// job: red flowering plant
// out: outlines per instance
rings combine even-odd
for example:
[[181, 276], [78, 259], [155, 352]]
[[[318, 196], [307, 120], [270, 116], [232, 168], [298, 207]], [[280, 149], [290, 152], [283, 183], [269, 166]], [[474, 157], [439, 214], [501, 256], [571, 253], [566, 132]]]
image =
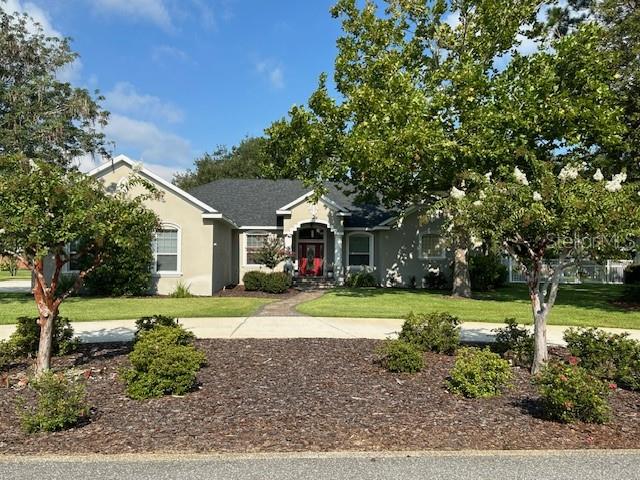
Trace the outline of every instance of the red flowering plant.
[[533, 382], [538, 388], [544, 413], [550, 419], [568, 423], [576, 421], [581, 421], [591, 423], [606, 423], [610, 417], [610, 408], [607, 398], [617, 387], [614, 383], [604, 382], [577, 365], [579, 360], [574, 356], [569, 359], [569, 364], [557, 361], [550, 362], [541, 372], [533, 377]]

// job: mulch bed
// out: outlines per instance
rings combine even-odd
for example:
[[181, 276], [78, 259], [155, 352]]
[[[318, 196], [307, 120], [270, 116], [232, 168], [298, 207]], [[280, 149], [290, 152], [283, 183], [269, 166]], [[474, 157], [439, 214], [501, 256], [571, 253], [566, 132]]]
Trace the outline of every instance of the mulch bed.
[[140, 402], [127, 399], [117, 378], [118, 369], [127, 364], [128, 345], [84, 345], [84, 353], [56, 360], [56, 364], [93, 370], [88, 382], [89, 399], [95, 410], [89, 424], [67, 431], [32, 435], [21, 433], [14, 403], [20, 392], [12, 388], [0, 388], [0, 453], [28, 454], [43, 453], [215, 452], [332, 451], [339, 450], [510, 449], [640, 448], [640, 394], [618, 389], [610, 399], [615, 416], [609, 425], [561, 424], [539, 418], [535, 393], [526, 370], [516, 369], [515, 387], [502, 397], [472, 401], [446, 392], [444, 381], [455, 359], [444, 355], [426, 354], [427, 369], [416, 375], [391, 374], [375, 364], [377, 340], [304, 339], [249, 340], [199, 340], [196, 344], [206, 352], [210, 364], [199, 373], [199, 389], [182, 398], [168, 397]]
[[300, 293], [297, 289], [291, 288], [285, 292], [280, 294], [275, 294], [258, 291], [246, 291], [243, 285], [238, 285], [232, 288], [227, 288], [218, 292], [216, 296], [225, 297], [247, 297], [260, 298], [285, 299], [293, 297]]

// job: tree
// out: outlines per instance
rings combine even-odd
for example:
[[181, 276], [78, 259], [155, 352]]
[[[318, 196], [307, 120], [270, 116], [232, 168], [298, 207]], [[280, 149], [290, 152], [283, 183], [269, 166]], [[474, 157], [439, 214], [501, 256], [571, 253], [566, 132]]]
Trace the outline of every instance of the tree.
[[[306, 107], [292, 107], [288, 118], [274, 123], [267, 131], [272, 171], [295, 176], [321, 191], [325, 180], [351, 185], [362, 196], [372, 200], [380, 196], [388, 206], [401, 209], [432, 203], [432, 192], [449, 190], [460, 171], [470, 168], [485, 171], [501, 163], [515, 161], [510, 148], [494, 128], [499, 111], [493, 108], [494, 86], [500, 76], [495, 60], [505, 58], [517, 48], [526, 32], [532, 35], [539, 3], [526, 0], [430, 0], [388, 0], [382, 13], [371, 0], [359, 9], [355, 0], [339, 0], [332, 10], [333, 16], [342, 20], [343, 35], [338, 41], [338, 52], [335, 63], [335, 84], [340, 100], [331, 97], [324, 73]], [[457, 228], [453, 294], [470, 296], [467, 260], [470, 235]]]
[[265, 139], [261, 137], [247, 137], [241, 141], [239, 145], [235, 146], [230, 150], [224, 146], [219, 146], [212, 154], [206, 153], [195, 161], [195, 170], [179, 174], [174, 177], [173, 183], [181, 188], [186, 190], [224, 178], [263, 178], [263, 165], [267, 163], [267, 154], [265, 150]]
[[98, 103], [101, 97], [94, 98], [86, 89], [76, 88], [58, 79], [59, 71], [77, 58], [77, 54], [71, 51], [69, 40], [45, 36], [41, 27], [26, 15], [8, 14], [0, 1], [0, 94], [0, 155], [21, 154], [34, 160], [38, 159], [64, 166], [70, 165], [73, 159], [88, 152], [107, 156], [103, 134], [99, 131], [106, 123], [109, 114], [101, 109]]
[[[467, 212], [463, 219], [475, 234], [498, 241], [521, 267], [525, 276], [530, 296], [535, 333], [535, 347], [532, 371], [536, 374], [548, 358], [546, 335], [546, 324], [556, 300], [562, 275], [569, 268], [578, 266], [583, 259], [599, 260], [635, 249], [635, 239], [640, 233], [640, 215], [639, 184], [625, 184], [627, 173], [621, 172], [606, 179], [601, 171], [586, 163], [567, 165], [558, 170], [545, 162], [536, 163], [530, 175], [516, 167], [513, 171], [502, 167], [493, 177], [469, 173], [465, 179], [466, 190], [458, 189], [438, 206], [454, 205], [456, 209]], [[557, 265], [547, 266], [546, 262], [554, 257], [558, 259]]]
[[264, 242], [263, 246], [258, 250], [256, 260], [258, 264], [264, 265], [272, 271], [281, 262], [290, 257], [290, 252], [286, 252], [281, 238], [274, 234], [275, 235], [268, 235]]
[[[38, 322], [41, 329], [39, 347], [36, 360], [36, 372], [40, 374], [50, 368], [53, 327], [62, 302], [81, 288], [86, 278], [101, 266], [107, 264], [118, 256], [120, 250], [126, 250], [138, 245], [139, 237], [150, 239], [158, 224], [156, 215], [144, 207], [143, 202], [151, 193], [130, 198], [128, 194], [130, 188], [143, 183], [141, 179], [134, 177], [117, 192], [108, 194], [100, 182], [73, 169], [69, 169], [41, 160], [33, 160], [20, 156], [0, 156], [0, 254], [13, 256], [30, 269], [34, 277], [33, 293], [39, 316]], [[73, 285], [65, 290], [61, 289], [61, 276], [64, 266], [73, 260], [80, 268]], [[72, 254], [69, 248], [71, 242], [77, 245]]]

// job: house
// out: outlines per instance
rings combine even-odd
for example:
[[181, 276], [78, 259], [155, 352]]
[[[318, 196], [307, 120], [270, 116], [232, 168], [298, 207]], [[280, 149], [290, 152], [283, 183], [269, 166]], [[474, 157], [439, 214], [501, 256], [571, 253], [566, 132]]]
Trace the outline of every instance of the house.
[[186, 192], [124, 156], [119, 156], [88, 173], [104, 183], [107, 189], [114, 189], [134, 171], [153, 183], [163, 194], [161, 199], [146, 201], [147, 206], [157, 214], [162, 223], [153, 246], [155, 258], [153, 267], [154, 291], [160, 294], [170, 294], [180, 282], [189, 285], [192, 293], [199, 295], [210, 295], [230, 284], [240, 284], [246, 272], [266, 268], [255, 261], [256, 254], [268, 235], [278, 235], [293, 255], [295, 274], [300, 277], [325, 278], [330, 271], [339, 283], [351, 272], [366, 268], [372, 271], [381, 285], [408, 285], [415, 282], [419, 285], [430, 268], [444, 270], [448, 268], [447, 252], [440, 236], [440, 222], [436, 219], [427, 223], [421, 222], [417, 211], [400, 218], [390, 211], [378, 206], [357, 204], [352, 198], [334, 186], [328, 186], [328, 192], [317, 201], [313, 201], [313, 192], [303, 186], [302, 182], [291, 180], [241, 179], [218, 180]]

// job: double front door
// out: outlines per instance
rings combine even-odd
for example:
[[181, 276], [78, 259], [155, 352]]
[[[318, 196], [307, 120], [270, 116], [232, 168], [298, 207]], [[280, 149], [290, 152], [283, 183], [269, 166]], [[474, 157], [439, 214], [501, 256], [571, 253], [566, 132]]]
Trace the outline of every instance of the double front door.
[[305, 242], [298, 245], [298, 264], [299, 276], [322, 276], [324, 268], [324, 243]]

